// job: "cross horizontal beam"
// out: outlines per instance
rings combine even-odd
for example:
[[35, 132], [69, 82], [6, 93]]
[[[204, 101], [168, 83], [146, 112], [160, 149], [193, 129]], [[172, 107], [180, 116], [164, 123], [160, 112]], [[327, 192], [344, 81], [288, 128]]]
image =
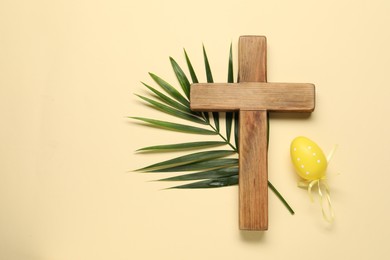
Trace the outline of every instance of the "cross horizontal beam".
[[191, 109], [195, 111], [223, 111], [246, 110], [263, 110], [283, 112], [313, 112], [315, 105], [315, 85], [307, 83], [271, 83], [247, 82], [245, 83], [208, 83], [193, 84], [191, 87]]

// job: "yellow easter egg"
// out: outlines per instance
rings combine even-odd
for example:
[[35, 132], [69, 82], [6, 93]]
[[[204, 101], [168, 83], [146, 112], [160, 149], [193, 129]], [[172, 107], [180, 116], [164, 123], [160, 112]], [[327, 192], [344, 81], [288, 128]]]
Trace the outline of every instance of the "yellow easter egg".
[[301, 136], [295, 138], [292, 142], [290, 147], [290, 151], [292, 162], [296, 171], [298, 175], [304, 179], [309, 180], [315, 180], [323, 178], [325, 176], [327, 167], [327, 160], [322, 150], [316, 143], [305, 137]]

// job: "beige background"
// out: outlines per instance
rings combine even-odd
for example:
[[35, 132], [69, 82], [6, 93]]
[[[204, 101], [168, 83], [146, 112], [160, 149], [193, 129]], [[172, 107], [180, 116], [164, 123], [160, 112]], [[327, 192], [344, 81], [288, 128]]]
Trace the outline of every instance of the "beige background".
[[[389, 223], [389, 163], [390, 147], [389, 128], [390, 1], [312, 1], [308, 0], [282, 1], [184, 1], [180, 0], [150, 1], [116, 0], [107, 1], [77, 0], [40, 0], [34, 1], [0, 0], [0, 259], [48, 260], [127, 259], [388, 259]], [[196, 141], [195, 137], [150, 129], [130, 122], [127, 116], [157, 116], [155, 112], [140, 103], [133, 94], [145, 92], [139, 81], [152, 82], [147, 73], [151, 71], [176, 84], [168, 59], [171, 55], [184, 67], [183, 46], [187, 50], [203, 82], [202, 43], [206, 45], [216, 81], [225, 82], [229, 43], [233, 43], [235, 59], [238, 36], [247, 34], [266, 35], [268, 39], [268, 80], [276, 82], [314, 82], [317, 87], [317, 108], [309, 119], [273, 116], [271, 120], [271, 141], [269, 155], [269, 178], [286, 197], [297, 213], [292, 217], [270, 192], [270, 227], [267, 233], [240, 232], [237, 225], [238, 187], [209, 190], [182, 191], [178, 190], [161, 191], [171, 183], [148, 182], [164, 175], [144, 175], [131, 170], [174, 155], [140, 155], [133, 152], [138, 148], [153, 144], [174, 142], [178, 140]], [[289, 160], [289, 143], [296, 135], [305, 135], [315, 140], [327, 152], [337, 143], [339, 148], [328, 170], [336, 217], [334, 225], [330, 226], [323, 221], [318, 204], [311, 204], [304, 190], [298, 189]]]

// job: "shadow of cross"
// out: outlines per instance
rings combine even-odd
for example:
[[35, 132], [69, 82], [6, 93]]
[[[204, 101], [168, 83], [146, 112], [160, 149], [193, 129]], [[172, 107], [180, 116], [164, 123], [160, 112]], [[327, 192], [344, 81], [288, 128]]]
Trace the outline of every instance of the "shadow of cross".
[[268, 226], [267, 149], [267, 111], [290, 112], [313, 112], [315, 105], [315, 88], [313, 84], [299, 83], [267, 83], [266, 58], [266, 38], [262, 36], [241, 36], [239, 40], [238, 49], [238, 83], [224, 83], [192, 84], [190, 98], [191, 109], [195, 111], [239, 111], [239, 228], [243, 230], [267, 230]]

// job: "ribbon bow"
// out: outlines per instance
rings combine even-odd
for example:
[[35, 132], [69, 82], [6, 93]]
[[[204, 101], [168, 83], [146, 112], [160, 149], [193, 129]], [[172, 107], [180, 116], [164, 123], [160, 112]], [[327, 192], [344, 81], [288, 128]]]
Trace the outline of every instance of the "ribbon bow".
[[[312, 202], [314, 202], [314, 198], [312, 193], [312, 189], [315, 185], [317, 187], [318, 191], [319, 198], [319, 202], [321, 206], [323, 218], [329, 223], [333, 223], [335, 215], [331, 200], [330, 195], [329, 187], [326, 181], [326, 177], [324, 174], [324, 176], [318, 179], [314, 180], [307, 180], [298, 182], [298, 187], [303, 188], [307, 188], [308, 194]], [[330, 152], [327, 156], [327, 163], [329, 164], [337, 148], [337, 145], [334, 145], [334, 146]]]

